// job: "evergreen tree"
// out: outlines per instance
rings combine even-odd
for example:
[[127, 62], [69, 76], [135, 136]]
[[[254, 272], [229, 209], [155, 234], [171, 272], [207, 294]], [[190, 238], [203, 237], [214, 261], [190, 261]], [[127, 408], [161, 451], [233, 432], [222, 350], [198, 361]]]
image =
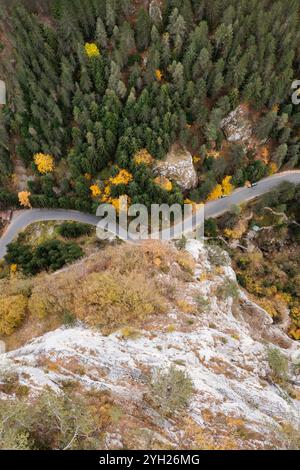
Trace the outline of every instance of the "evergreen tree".
[[96, 29], [96, 33], [95, 38], [99, 46], [104, 49], [107, 48], [108, 42], [106, 30], [102, 19], [103, 18], [99, 17], [97, 18]]
[[151, 28], [152, 26], [150, 18], [148, 12], [144, 9], [146, 8], [141, 7], [138, 12], [137, 18], [136, 29], [136, 38], [138, 50], [142, 51], [146, 49], [148, 47], [150, 40]]
[[255, 132], [257, 136], [260, 140], [264, 140], [268, 138], [269, 137], [277, 118], [277, 114], [275, 111], [271, 111], [262, 117], [257, 126], [255, 130]]

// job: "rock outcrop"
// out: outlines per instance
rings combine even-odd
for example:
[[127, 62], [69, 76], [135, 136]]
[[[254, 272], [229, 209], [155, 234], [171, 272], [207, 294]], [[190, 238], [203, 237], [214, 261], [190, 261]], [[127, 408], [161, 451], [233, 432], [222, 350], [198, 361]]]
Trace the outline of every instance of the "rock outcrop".
[[197, 186], [198, 182], [198, 177], [195, 169], [193, 163], [192, 155], [185, 149], [177, 145], [173, 145], [163, 161], [156, 161], [154, 167], [154, 172], [158, 174], [176, 182], [180, 188], [184, 191], [191, 189]]
[[229, 142], [237, 142], [239, 141], [244, 142], [248, 141], [251, 137], [253, 132], [253, 125], [251, 120], [249, 111], [245, 105], [240, 105], [225, 118], [222, 120], [221, 125], [226, 137]]

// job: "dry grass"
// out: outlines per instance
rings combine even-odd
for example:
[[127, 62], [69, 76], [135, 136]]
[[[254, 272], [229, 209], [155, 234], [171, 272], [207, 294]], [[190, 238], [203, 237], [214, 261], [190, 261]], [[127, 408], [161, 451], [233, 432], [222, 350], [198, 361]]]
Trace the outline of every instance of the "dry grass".
[[116, 329], [126, 325], [139, 325], [143, 320], [147, 319], [150, 315], [162, 313], [166, 310], [164, 300], [159, 293], [155, 282], [151, 279], [147, 279], [146, 275], [138, 272], [133, 271], [127, 274], [114, 273], [110, 272], [90, 274], [81, 285], [81, 289], [75, 292], [75, 296], [72, 310], [77, 318], [84, 321], [88, 324], [99, 328], [104, 332], [108, 333]]
[[[140, 246], [120, 245], [109, 246], [64, 270], [53, 274], [43, 273], [30, 279], [17, 274], [10, 279], [0, 280], [0, 288], [9, 299], [24, 298], [24, 307], [20, 320], [9, 332], [9, 336], [5, 338], [8, 350], [18, 347], [33, 338], [64, 324], [66, 318], [78, 319], [94, 327], [100, 328], [106, 334], [120, 328], [140, 328], [154, 317], [165, 313], [170, 303], [176, 303], [180, 294], [181, 298], [185, 282], [189, 281], [194, 271], [194, 261], [190, 255], [166, 243], [151, 241]], [[19, 327], [13, 332], [15, 326]]]

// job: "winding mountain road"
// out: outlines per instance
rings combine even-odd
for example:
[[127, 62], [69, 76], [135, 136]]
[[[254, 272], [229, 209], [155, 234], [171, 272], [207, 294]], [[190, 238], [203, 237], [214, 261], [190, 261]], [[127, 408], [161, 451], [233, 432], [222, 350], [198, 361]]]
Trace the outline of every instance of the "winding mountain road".
[[[100, 219], [96, 216], [89, 214], [71, 210], [57, 209], [31, 209], [15, 213], [11, 222], [0, 239], [0, 260], [5, 256], [8, 244], [11, 243], [18, 234], [32, 223], [46, 221], [70, 221], [79, 222], [91, 225], [96, 226]], [[296, 184], [300, 184], [300, 170], [294, 170], [276, 174], [261, 180], [254, 186], [250, 188], [238, 188], [230, 195], [225, 198], [212, 201], [205, 204], [204, 209], [204, 214], [205, 218], [216, 217], [228, 211], [232, 205], [238, 205], [256, 198], [268, 192], [276, 187], [282, 182], [287, 181]], [[193, 221], [197, 219], [193, 214]]]

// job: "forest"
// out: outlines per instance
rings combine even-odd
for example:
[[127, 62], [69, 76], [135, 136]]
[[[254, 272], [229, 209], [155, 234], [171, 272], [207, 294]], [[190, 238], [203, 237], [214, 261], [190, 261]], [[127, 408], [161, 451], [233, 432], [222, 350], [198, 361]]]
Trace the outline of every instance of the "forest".
[[235, 206], [227, 213], [217, 219], [207, 219], [205, 226], [205, 235], [210, 243], [218, 242], [221, 246], [229, 251], [239, 284], [248, 291], [273, 319], [275, 323], [281, 323], [285, 318], [289, 318], [288, 333], [295, 341], [300, 339], [300, 205], [300, 185], [284, 182], [278, 187], [242, 208]]
[[[125, 0], [66, 0], [22, 1], [14, 0], [0, 5], [0, 75], [5, 78], [8, 91], [8, 104], [0, 109], [0, 208], [29, 207], [60, 207], [92, 212], [102, 201], [115, 203], [120, 195], [126, 194], [133, 203], [183, 203], [185, 197], [197, 202], [217, 196], [216, 187], [229, 177], [233, 188], [283, 169], [299, 167], [300, 108], [291, 103], [292, 81], [300, 77], [299, 0], [169, 0], [148, 2]], [[162, 187], [155, 182], [150, 162], [154, 159], [163, 159], [173, 143], [179, 143], [191, 152], [199, 178], [199, 186], [184, 195], [175, 183], [168, 187]], [[258, 144], [253, 148], [226, 142], [220, 122], [239, 105], [247, 105], [255, 117], [255, 137]], [[32, 173], [27, 189], [18, 195], [13, 184], [14, 166], [17, 157]]]

